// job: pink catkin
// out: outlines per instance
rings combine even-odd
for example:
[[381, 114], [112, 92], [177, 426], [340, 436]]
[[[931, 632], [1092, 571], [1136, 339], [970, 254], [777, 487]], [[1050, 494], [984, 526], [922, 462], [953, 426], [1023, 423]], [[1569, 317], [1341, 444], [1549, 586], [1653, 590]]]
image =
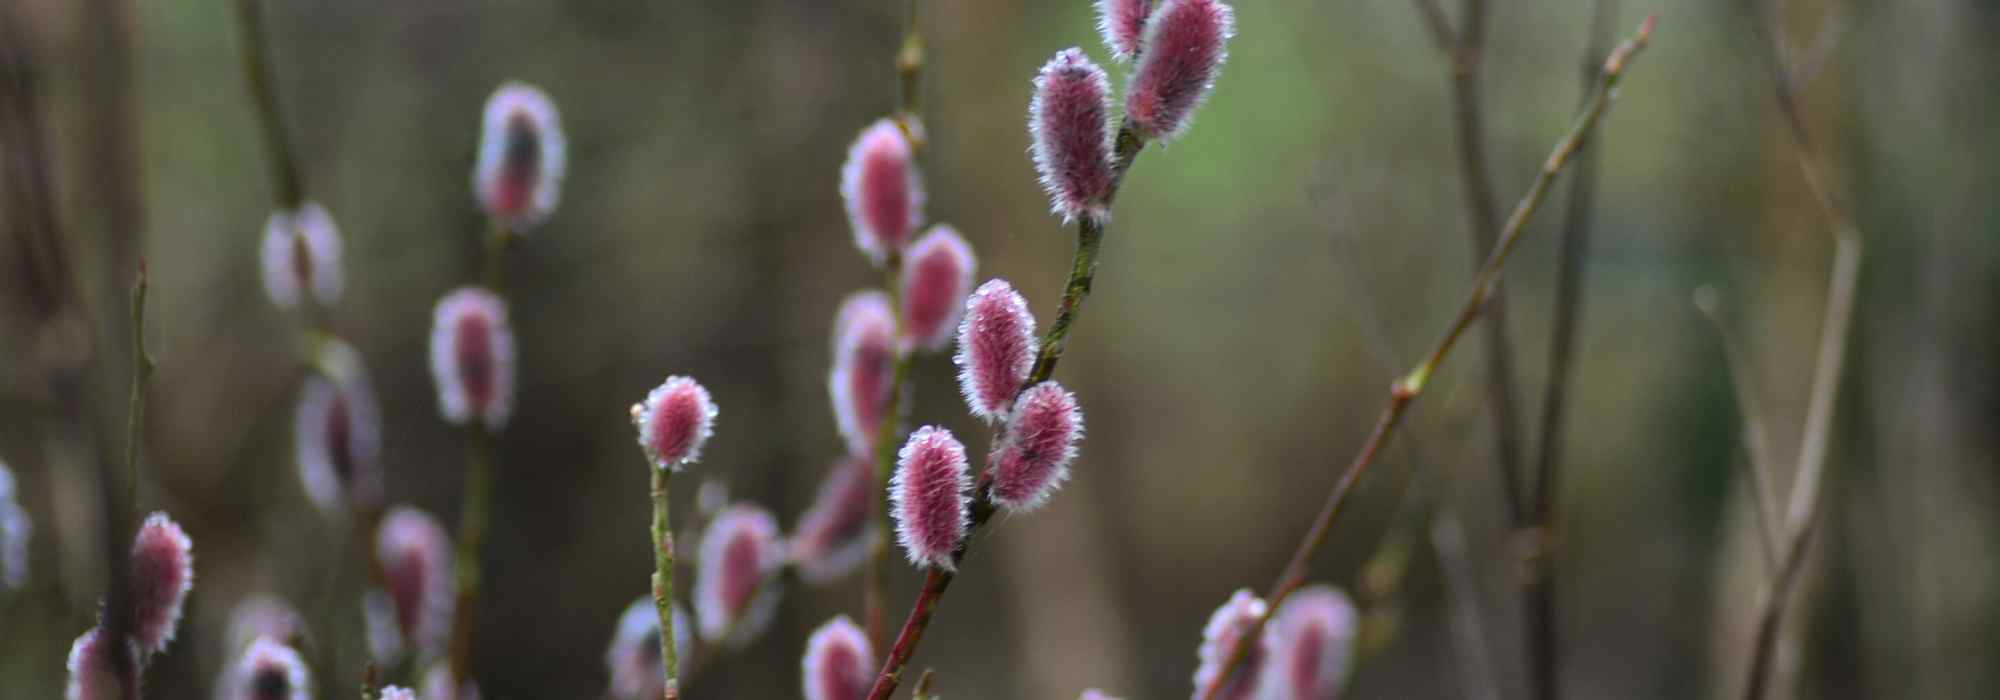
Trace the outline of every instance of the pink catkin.
[[1148, 19], [1142, 39], [1142, 49], [1126, 89], [1126, 115], [1143, 138], [1169, 140], [1183, 133], [1193, 113], [1208, 96], [1227, 56], [1226, 44], [1234, 32], [1233, 9], [1218, 0], [1163, 0]]
[[1266, 691], [1299, 700], [1332, 700], [1338, 697], [1352, 666], [1358, 627], [1358, 615], [1351, 601], [1337, 589], [1322, 584], [1304, 588], [1289, 596], [1272, 617], [1265, 634], [1271, 657], [1264, 684]]
[[893, 385], [893, 363], [896, 356], [896, 337], [894, 319], [890, 314], [886, 302], [877, 310], [867, 300], [854, 307], [844, 304], [837, 319], [837, 337], [833, 363], [829, 376], [829, 392], [838, 430], [845, 440], [851, 453], [869, 453], [873, 448]]
[[343, 286], [342, 243], [339, 231], [329, 213], [319, 203], [307, 202], [296, 211], [284, 210], [273, 212], [267, 220], [260, 253], [262, 277], [267, 296], [278, 307], [288, 309], [296, 307], [307, 296], [324, 308], [338, 302]]
[[968, 526], [969, 494], [972, 484], [964, 447], [948, 430], [934, 426], [926, 426], [913, 433], [899, 454], [898, 466], [890, 484], [891, 514], [895, 520], [897, 538], [912, 563], [918, 566], [950, 570], [955, 568], [953, 554], [965, 537]]
[[1098, 0], [1096, 4], [1099, 30], [1107, 47], [1115, 58], [1130, 61], [1142, 48], [1140, 44], [1147, 18], [1155, 0]]
[[414, 690], [406, 687], [396, 686], [384, 686], [377, 697], [377, 700], [417, 700], [417, 696]]
[[1022, 393], [1009, 417], [1007, 435], [991, 456], [989, 465], [993, 476], [991, 498], [996, 504], [1011, 511], [1027, 511], [1040, 507], [1067, 477], [1069, 464], [1075, 459], [1083, 432], [1083, 416], [1074, 396], [1054, 381], [1035, 385]]
[[[118, 700], [126, 696], [125, 689], [134, 689], [129, 697], [137, 697], [139, 660], [137, 647], [129, 642], [114, 646], [100, 628], [94, 627], [77, 638], [72, 645], [66, 664], [68, 675], [64, 698], [68, 700]], [[114, 657], [122, 651], [127, 656], [122, 661]]]
[[225, 689], [219, 696], [228, 700], [307, 700], [312, 695], [312, 682], [310, 672], [296, 650], [276, 640], [261, 637], [254, 640], [239, 656], [229, 672]]
[[[610, 680], [609, 695], [616, 700], [655, 700], [662, 695], [665, 678], [665, 668], [659, 640], [659, 614], [650, 595], [635, 599], [620, 616], [614, 637], [606, 652], [606, 664]], [[674, 640], [681, 677], [688, 676], [692, 660], [692, 631], [685, 610], [676, 603], [671, 613], [674, 617]]]
[[382, 474], [379, 459], [380, 437], [380, 413], [366, 375], [358, 370], [358, 362], [347, 378], [310, 377], [303, 386], [295, 418], [295, 452], [301, 480], [309, 499], [323, 511], [335, 512], [349, 505], [361, 507], [373, 506], [380, 499]]
[[949, 225], [937, 225], [910, 246], [902, 273], [900, 341], [902, 349], [938, 350], [948, 341], [956, 328], [972, 283], [976, 262], [971, 246]]
[[427, 653], [442, 649], [452, 617], [453, 585], [451, 578], [451, 543], [442, 526], [428, 513], [409, 506], [395, 506], [386, 511], [377, 532], [377, 558], [382, 570], [387, 596], [392, 606], [396, 627], [405, 645]]
[[829, 582], [848, 574], [866, 558], [869, 536], [874, 531], [869, 517], [872, 500], [877, 495], [872, 460], [865, 456], [851, 456], [834, 465], [823, 482], [812, 505], [801, 515], [788, 544], [788, 554], [804, 582], [816, 584]]
[[488, 100], [483, 117], [481, 142], [473, 177], [474, 194], [488, 215], [507, 223], [518, 234], [543, 222], [557, 206], [566, 166], [566, 141], [555, 106], [546, 94], [534, 87], [514, 81], [502, 85]]
[[1035, 321], [1024, 298], [1004, 280], [994, 279], [982, 284], [967, 300], [965, 314], [958, 331], [958, 349], [953, 359], [958, 368], [961, 390], [973, 415], [991, 422], [1003, 416], [1032, 369], [1035, 355]]
[[880, 119], [864, 129], [850, 148], [840, 176], [840, 192], [858, 247], [878, 266], [891, 255], [900, 254], [922, 219], [924, 193], [921, 175], [914, 161], [914, 152], [902, 131], [890, 119]]
[[707, 389], [692, 378], [681, 376], [672, 376], [648, 394], [644, 401], [633, 408], [633, 419], [638, 430], [640, 445], [655, 468], [678, 470], [688, 463], [699, 459], [700, 450], [712, 434], [718, 410]]
[[1244, 635], [1266, 609], [1266, 603], [1246, 589], [1241, 589], [1213, 613], [1203, 631], [1203, 639], [1198, 651], [1199, 665], [1193, 677], [1194, 700], [1202, 700], [1202, 693], [1214, 680], [1240, 643], [1253, 644], [1228, 681], [1221, 687], [1215, 700], [1248, 700], [1258, 697], [1268, 651], [1261, 640], [1245, 640]]
[[782, 564], [783, 554], [776, 522], [768, 512], [754, 506], [736, 505], [722, 511], [703, 535], [699, 550], [693, 596], [695, 617], [703, 639], [737, 649], [755, 638], [769, 621], [775, 607], [774, 588], [766, 585], [766, 580]]
[[439, 393], [440, 411], [448, 422], [461, 425], [477, 421], [493, 432], [505, 426], [511, 412], [514, 388], [515, 350], [505, 302], [490, 291], [477, 287], [463, 287], [445, 296], [436, 307], [430, 339], [430, 365]]
[[836, 617], [819, 627], [810, 636], [801, 662], [804, 700], [863, 700], [871, 688], [874, 678], [875, 658], [865, 632], [845, 615]]
[[191, 541], [181, 528], [163, 513], [155, 512], [147, 517], [136, 534], [131, 554], [131, 580], [134, 617], [134, 637], [144, 654], [161, 652], [174, 637], [184, 604], [193, 582]]
[[1056, 53], [1035, 79], [1028, 121], [1032, 155], [1042, 186], [1052, 200], [1052, 211], [1068, 221], [1085, 215], [1102, 221], [1108, 214], [1106, 199], [1111, 188], [1114, 170], [1112, 155], [1114, 133], [1110, 119], [1109, 80], [1105, 72], [1079, 49], [1073, 48]]

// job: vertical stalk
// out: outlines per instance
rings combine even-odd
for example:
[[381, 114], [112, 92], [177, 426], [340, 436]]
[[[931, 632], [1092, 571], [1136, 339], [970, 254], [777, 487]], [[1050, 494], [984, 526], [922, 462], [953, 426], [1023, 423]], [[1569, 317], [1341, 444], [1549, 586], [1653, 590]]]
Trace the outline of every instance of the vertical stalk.
[[300, 171], [283, 129], [283, 121], [269, 67], [269, 44], [263, 28], [263, 15], [260, 0], [236, 0], [240, 38], [243, 44], [243, 64], [248, 86], [254, 105], [258, 111], [260, 124], [266, 143], [278, 207], [296, 212], [305, 199]]
[[651, 492], [653, 505], [652, 530], [656, 569], [652, 577], [652, 593], [659, 620], [659, 640], [665, 673], [664, 700], [676, 700], [679, 696], [678, 664], [673, 615], [675, 546], [670, 524], [668, 490], [671, 470], [649, 464], [652, 471]]
[[490, 468], [492, 435], [481, 425], [470, 428], [471, 440], [467, 467], [463, 509], [460, 514], [459, 533], [456, 551], [456, 594], [453, 612], [454, 624], [449, 656], [449, 671], [454, 694], [463, 686], [469, 672], [474, 612], [481, 585], [481, 561], [488, 518], [491, 484]]
[[[1591, 147], [1600, 137], [1591, 133], [1582, 142], [1570, 185], [1558, 257], [1553, 319], [1537, 452], [1536, 476], [1531, 485], [1526, 519], [1519, 533], [1523, 594], [1523, 611], [1528, 629], [1531, 686], [1546, 700], [1560, 697], [1560, 642], [1554, 582], [1555, 510], [1560, 483], [1561, 445], [1566, 415], [1567, 386], [1574, 367], [1573, 353], [1581, 314], [1584, 269], [1595, 202], [1599, 154]], [[1615, 1], [1595, 0], [1581, 72], [1582, 100], [1587, 100], [1600, 75], [1597, 60], [1609, 38]]]

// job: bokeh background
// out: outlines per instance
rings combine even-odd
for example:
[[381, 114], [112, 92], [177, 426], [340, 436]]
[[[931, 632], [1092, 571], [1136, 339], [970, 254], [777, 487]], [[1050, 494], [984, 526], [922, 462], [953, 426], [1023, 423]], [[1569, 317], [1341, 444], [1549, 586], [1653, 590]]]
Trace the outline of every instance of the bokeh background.
[[[624, 411], [669, 372], [700, 376], [723, 406], [718, 435], [693, 473], [772, 509], [788, 527], [840, 449], [825, 394], [829, 323], [840, 297], [879, 280], [852, 245], [836, 190], [837, 169], [854, 134], [895, 105], [901, 0], [663, 3], [267, 1], [276, 84], [310, 195], [330, 208], [346, 236], [348, 293], [330, 323], [364, 353], [384, 409], [388, 496], [457, 520], [465, 439], [439, 419], [425, 358], [432, 303], [476, 275], [483, 226], [467, 187], [482, 100], [504, 79], [541, 84], [560, 104], [572, 151], [561, 209], [506, 260], [520, 360], [519, 410], [500, 442], [485, 595], [478, 604], [475, 674], [490, 698], [598, 697], [607, 681], [602, 653], [619, 611], [648, 587], [646, 476]], [[1203, 620], [1234, 588], [1267, 586], [1370, 424], [1391, 378], [1414, 361], [1455, 311], [1472, 267], [1451, 133], [1448, 67], [1410, 3], [1241, 0], [1229, 67], [1186, 138], [1143, 154], [1123, 186], [1096, 286], [1058, 375], [1085, 403], [1090, 431], [1072, 481], [1045, 511], [988, 528], [916, 658], [953, 698], [1067, 698], [1092, 685], [1137, 699], [1185, 696]], [[55, 696], [70, 641], [88, 626], [103, 579], [93, 460], [121, 447], [129, 348], [122, 293], [141, 257], [154, 279], [148, 341], [161, 366], [149, 394], [141, 504], [171, 511], [196, 541], [198, 583], [181, 636], [149, 676], [154, 697], [203, 697], [223, 661], [223, 620], [243, 595], [273, 591], [315, 614], [338, 609], [340, 528], [305, 502], [291, 463], [292, 321], [262, 298], [256, 253], [272, 182], [245, 82], [231, 1], [5, 0], [8, 114], [41, 113], [59, 233], [88, 323], [46, 324], [29, 275], [26, 148], [9, 122], [0, 313], [0, 450], [36, 523], [31, 586], [0, 599], [0, 696]], [[1739, 693], [1762, 565], [1744, 494], [1739, 415], [1718, 335], [1689, 302], [1698, 286], [1716, 290], [1725, 326], [1747, 346], [1783, 465], [1798, 441], [1832, 245], [1775, 108], [1767, 47], [1745, 2], [1620, 1], [1620, 32], [1656, 11], [1662, 25], [1605, 123], [1555, 550], [1564, 681], [1571, 697], [1696, 697]], [[2000, 6], [1980, 0], [1796, 0], [1784, 20], [1803, 44], [1832, 13], [1839, 38], [1804, 107], [1869, 246], [1829, 464], [1828, 509], [1795, 619], [1803, 642], [1780, 659], [1798, 697], [1981, 697], [2000, 680], [1995, 418], [2000, 416], [2000, 235], [1992, 111], [2000, 99]], [[1313, 565], [1315, 579], [1359, 590], [1369, 563], [1402, 562], [1400, 579], [1370, 606], [1395, 625], [1355, 679], [1358, 697], [1520, 697], [1523, 680], [1514, 552], [1494, 467], [1477, 335], [1440, 375]], [[1035, 185], [1023, 124], [1033, 70], [1073, 44], [1104, 60], [1088, 1], [923, 2], [929, 216], [961, 229], [981, 254], [979, 277], [1006, 276], [1051, 318], [1073, 243]], [[1502, 204], [1516, 200], [1577, 104], [1590, 2], [1494, 2], [1485, 77], [1492, 170]], [[773, 628], [746, 652], [708, 663], [687, 689], [695, 697], [796, 697], [798, 657], [811, 627], [860, 605], [858, 581], [788, 592]], [[1563, 187], [1531, 229], [1507, 279], [1523, 435], [1537, 434]], [[959, 403], [948, 357], [917, 361], [914, 419], [980, 434]], [[48, 388], [48, 364], [94, 336], [82, 430]], [[1463, 576], [1447, 577], [1429, 536], [1439, 517], [1463, 525]], [[898, 563], [890, 581], [891, 616], [898, 621], [920, 578]], [[320, 669], [351, 688], [356, 668]]]

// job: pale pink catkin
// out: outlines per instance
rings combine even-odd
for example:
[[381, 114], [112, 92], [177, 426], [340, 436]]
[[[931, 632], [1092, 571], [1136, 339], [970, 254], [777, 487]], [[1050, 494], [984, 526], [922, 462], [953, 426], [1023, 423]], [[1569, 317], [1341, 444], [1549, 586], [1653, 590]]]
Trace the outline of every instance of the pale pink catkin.
[[692, 598], [696, 620], [702, 639], [732, 648], [740, 648], [759, 635], [774, 613], [776, 587], [766, 581], [783, 562], [784, 555], [775, 519], [765, 509], [740, 503], [723, 510], [703, 534], [698, 550], [697, 569]]
[[913, 433], [900, 452], [897, 467], [890, 484], [890, 513], [895, 521], [897, 538], [911, 562], [917, 566], [950, 570], [955, 569], [954, 552], [967, 535], [971, 478], [964, 447], [948, 430], [935, 426], [925, 426]]
[[650, 391], [643, 401], [632, 408], [632, 417], [638, 432], [638, 442], [655, 468], [679, 471], [685, 464], [699, 459], [701, 449], [711, 436], [718, 409], [707, 389], [694, 379], [683, 376], [670, 376], [662, 384]]
[[1108, 215], [1107, 200], [1112, 184], [1114, 168], [1112, 152], [1114, 133], [1110, 116], [1109, 77], [1078, 48], [1059, 51], [1035, 77], [1028, 121], [1032, 157], [1041, 185], [1051, 198], [1052, 210], [1067, 222], [1085, 215], [1101, 221]]
[[1359, 624], [1356, 608], [1346, 595], [1331, 586], [1314, 584], [1296, 591], [1281, 604], [1266, 627], [1266, 647], [1271, 652], [1263, 684], [1266, 693], [1298, 700], [1335, 700], [1352, 669]]
[[439, 394], [440, 412], [448, 422], [461, 425], [479, 423], [492, 432], [504, 427], [511, 413], [514, 396], [515, 350], [506, 303], [498, 296], [485, 288], [467, 286], [455, 290], [441, 299], [435, 310], [430, 338], [430, 366]]
[[162, 512], [154, 512], [146, 518], [135, 536], [131, 554], [131, 598], [134, 614], [134, 638], [145, 654], [162, 652], [175, 635], [186, 599], [192, 587], [194, 574], [191, 541], [179, 525]]
[[558, 205], [567, 162], [567, 144], [556, 107], [547, 94], [535, 87], [519, 82], [506, 82], [487, 100], [483, 116], [481, 140], [473, 176], [473, 186], [477, 200], [488, 215], [506, 223], [516, 233], [523, 233], [545, 221]]
[[893, 121], [885, 118], [874, 122], [862, 131], [850, 148], [840, 174], [840, 191], [857, 246], [876, 264], [882, 264], [889, 256], [900, 254], [921, 221], [925, 195], [921, 175], [914, 159], [914, 151], [904, 134]]
[[1142, 39], [1142, 49], [1126, 87], [1126, 116], [1143, 138], [1166, 141], [1176, 137], [1185, 130], [1193, 113], [1208, 96], [1227, 56], [1227, 44], [1234, 32], [1233, 8], [1218, 0], [1162, 0], [1148, 19]]
[[955, 229], [946, 224], [933, 227], [909, 247], [902, 272], [900, 344], [904, 351], [916, 349], [936, 351], [948, 342], [957, 326], [974, 276], [976, 261], [972, 248]]
[[1213, 613], [1203, 631], [1203, 638], [1198, 650], [1198, 666], [1193, 678], [1193, 700], [1203, 700], [1202, 692], [1216, 679], [1239, 644], [1252, 644], [1230, 678], [1223, 684], [1214, 700], [1251, 700], [1259, 696], [1264, 667], [1269, 654], [1262, 639], [1245, 639], [1246, 633], [1266, 611], [1266, 603], [1246, 589], [1241, 589]]
[[801, 663], [804, 700], [863, 700], [871, 688], [874, 678], [876, 660], [865, 631], [844, 615], [835, 617], [815, 630], [810, 636]]
[[953, 359], [958, 368], [961, 391], [972, 414], [989, 422], [1002, 418], [1030, 372], [1035, 358], [1035, 321], [1024, 298], [1004, 280], [994, 279], [982, 284], [967, 300], [965, 313], [958, 330], [958, 349]]
[[1083, 432], [1083, 415], [1074, 396], [1057, 383], [1050, 380], [1027, 389], [1017, 400], [1007, 422], [1006, 435], [990, 456], [989, 467], [992, 478], [991, 500], [1002, 508], [1018, 512], [1033, 510], [1043, 504], [1067, 478], [1069, 465], [1075, 459]]
[[1097, 0], [1096, 4], [1098, 27], [1107, 48], [1118, 60], [1131, 60], [1141, 49], [1141, 39], [1147, 18], [1156, 0]]

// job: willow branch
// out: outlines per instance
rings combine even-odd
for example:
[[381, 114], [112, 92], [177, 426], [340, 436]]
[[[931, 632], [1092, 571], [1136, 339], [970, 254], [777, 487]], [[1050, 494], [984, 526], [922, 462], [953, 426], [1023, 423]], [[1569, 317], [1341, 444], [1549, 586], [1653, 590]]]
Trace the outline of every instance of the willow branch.
[[267, 147], [278, 208], [295, 212], [305, 200], [301, 172], [284, 132], [283, 120], [269, 66], [269, 47], [259, 0], [236, 0], [240, 36], [243, 43], [243, 64], [250, 94], [257, 111]]
[[[1519, 241], [1528, 221], [1539, 209], [1558, 174], [1569, 164], [1610, 106], [1628, 63], [1648, 44], [1657, 17], [1648, 17], [1635, 34], [1616, 47], [1605, 62], [1596, 93], [1545, 161], [1528, 190], [1509, 216], [1494, 250], [1475, 275], [1472, 287], [1456, 318], [1422, 361], [1392, 384], [1389, 398], [1371, 433], [1335, 485], [1293, 555], [1266, 595], [1267, 611], [1240, 639], [1257, 639], [1270, 611], [1304, 583], [1310, 560], [1324, 542], [1353, 489], [1394, 434], [1411, 404], [1420, 396], [1457, 343], [1493, 297], [1505, 265]], [[1238, 645], [1221, 671], [1199, 697], [1212, 698], [1240, 664], [1249, 647]]]
[[[996, 508], [990, 499], [990, 475], [982, 475], [974, 490], [968, 534], [953, 555], [954, 569], [927, 568], [925, 583], [894, 643], [867, 699], [886, 700], [896, 691], [909, 659], [915, 652], [939, 602], [955, 576], [956, 563], [963, 559], [974, 536], [994, 514]], [[1022, 391], [1049, 379], [1066, 348], [1068, 334], [1092, 288], [1106, 223], [1085, 215], [1078, 221], [1078, 243], [1057, 316], [1041, 340], [1037, 356]], [[1146, 143], [1129, 122], [1122, 125], [1116, 137], [1113, 178], [1105, 200], [1106, 208], [1110, 206], [1125, 175]]]
[[1779, 566], [1759, 598], [1755, 635], [1745, 698], [1760, 699], [1769, 683], [1785, 611], [1794, 595], [1820, 514], [1822, 484], [1830, 429], [1845, 358], [1862, 250], [1861, 232], [1829, 189], [1820, 153], [1805, 124], [1792, 79], [1780, 52], [1774, 62], [1778, 109], [1795, 144], [1798, 163], [1810, 193], [1828, 219], [1835, 248], [1798, 462], [1785, 516], [1784, 544]]
[[[908, 377], [914, 352], [898, 349], [892, 361], [890, 391], [877, 430], [873, 473], [878, 496], [870, 499], [869, 523], [880, 523], [884, 517], [886, 491], [880, 488], [889, 481], [904, 420], [902, 414], [908, 410], [904, 395], [910, 390]], [[886, 532], [876, 528], [869, 541], [869, 562], [864, 572], [863, 601], [865, 630], [872, 645], [879, 647], [883, 642], [884, 589], [888, 562]], [[901, 296], [901, 253], [892, 252], [887, 261], [885, 278], [896, 335], [900, 336], [903, 323]]]

